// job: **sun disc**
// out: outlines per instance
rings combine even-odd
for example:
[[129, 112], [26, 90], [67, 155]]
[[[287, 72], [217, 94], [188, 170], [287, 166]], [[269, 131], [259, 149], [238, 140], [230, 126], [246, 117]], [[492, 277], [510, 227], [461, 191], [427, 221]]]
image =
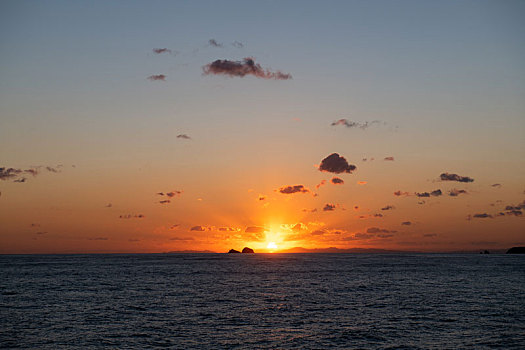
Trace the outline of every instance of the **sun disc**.
[[269, 242], [267, 246], [267, 249], [277, 249], [277, 246], [275, 242]]

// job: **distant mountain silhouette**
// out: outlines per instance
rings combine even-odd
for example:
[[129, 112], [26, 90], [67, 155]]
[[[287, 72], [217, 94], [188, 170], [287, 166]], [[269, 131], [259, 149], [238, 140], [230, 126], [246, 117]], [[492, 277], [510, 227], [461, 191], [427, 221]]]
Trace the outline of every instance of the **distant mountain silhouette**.
[[508, 254], [525, 254], [525, 247], [512, 247], [505, 253]]
[[254, 253], [254, 250], [250, 248], [246, 247], [244, 247], [242, 251], [242, 253]]

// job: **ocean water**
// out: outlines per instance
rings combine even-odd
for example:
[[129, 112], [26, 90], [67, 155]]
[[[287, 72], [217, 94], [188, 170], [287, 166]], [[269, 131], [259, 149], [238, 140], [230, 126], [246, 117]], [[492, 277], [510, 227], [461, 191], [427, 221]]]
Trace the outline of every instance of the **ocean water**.
[[133, 348], [214, 349], [330, 349], [525, 349], [525, 256], [509, 255], [462, 255], [414, 254], [387, 255], [361, 254], [152, 254], [148, 255], [58, 255], [0, 256], [0, 347], [8, 348], [54, 349], [61, 348], [100, 348], [129, 349]]

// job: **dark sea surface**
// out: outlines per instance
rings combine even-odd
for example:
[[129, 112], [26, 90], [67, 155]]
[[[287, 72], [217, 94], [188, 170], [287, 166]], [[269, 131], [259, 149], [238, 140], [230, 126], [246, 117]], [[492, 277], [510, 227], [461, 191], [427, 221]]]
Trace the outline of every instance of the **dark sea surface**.
[[217, 349], [226, 348], [389, 349], [525, 349], [525, 255], [356, 254], [152, 254], [148, 255], [50, 255], [0, 256], [0, 347], [8, 348], [54, 349], [59, 348], [108, 348], [121, 349], [170, 348], [179, 349], [202, 348]]

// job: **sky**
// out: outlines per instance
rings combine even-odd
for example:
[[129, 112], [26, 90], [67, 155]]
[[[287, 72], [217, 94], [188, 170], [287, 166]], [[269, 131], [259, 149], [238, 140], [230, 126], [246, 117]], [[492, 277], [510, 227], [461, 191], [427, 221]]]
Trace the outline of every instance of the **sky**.
[[0, 253], [141, 253], [191, 250], [222, 252], [247, 246], [261, 252], [294, 248], [367, 248], [428, 251], [503, 249], [525, 243], [525, 1], [196, 1], [5, 1], [0, 2]]

